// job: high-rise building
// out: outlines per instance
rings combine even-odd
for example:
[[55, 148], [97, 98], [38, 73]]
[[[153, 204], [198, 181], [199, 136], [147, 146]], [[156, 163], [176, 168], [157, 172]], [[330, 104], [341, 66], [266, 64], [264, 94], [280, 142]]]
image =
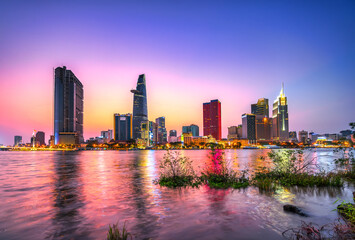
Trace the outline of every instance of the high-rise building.
[[298, 141], [301, 143], [306, 144], [308, 141], [308, 131], [302, 130], [303, 131], [299, 131], [298, 134]]
[[232, 126], [228, 127], [228, 133], [227, 138], [228, 140], [232, 140], [239, 139], [241, 136], [238, 135], [238, 126]]
[[40, 146], [45, 145], [46, 145], [45, 142], [45, 133], [41, 131], [38, 131], [36, 134], [36, 142], [40, 142], [39, 143]]
[[203, 135], [205, 136], [212, 135], [216, 140], [220, 140], [221, 138], [221, 103], [220, 101], [216, 99], [211, 101], [207, 103], [203, 103]]
[[14, 136], [14, 146], [17, 146], [22, 143], [22, 136]]
[[115, 141], [127, 141], [131, 139], [132, 139], [132, 115], [130, 114], [120, 114], [116, 113], [115, 115], [114, 113], [114, 137]]
[[113, 130], [111, 129], [106, 130], [108, 131], [101, 131], [101, 136], [103, 139], [107, 139], [109, 142], [112, 138], [113, 140]]
[[290, 131], [289, 134], [289, 140], [294, 141], [292, 142], [297, 142], [298, 140], [297, 139], [297, 135], [296, 131]]
[[177, 137], [177, 131], [175, 130], [170, 130], [169, 132], [169, 136], [172, 137]]
[[55, 144], [78, 144], [84, 141], [83, 136], [83, 85], [71, 70], [67, 70], [65, 66], [61, 67], [56, 67], [54, 75], [55, 88], [54, 99], [54, 128]]
[[256, 139], [259, 140], [270, 140], [271, 138], [272, 120], [272, 119], [262, 115], [255, 115], [256, 121]]
[[199, 136], [199, 127], [197, 125], [193, 124], [189, 125], [191, 126], [183, 126], [182, 129], [182, 133], [192, 133], [192, 136], [195, 137]]
[[252, 142], [256, 141], [256, 118], [255, 114], [243, 114], [242, 117], [242, 138], [247, 139], [251, 142]]
[[156, 144], [166, 144], [167, 142], [167, 132], [165, 126], [165, 117], [158, 117], [160, 118], [156, 118], [156, 123], [157, 133]]
[[269, 100], [265, 98], [260, 98], [256, 104], [252, 104], [251, 107], [251, 113], [257, 115], [263, 115], [261, 116], [265, 117], [269, 118]]
[[145, 76], [143, 73], [141, 76], [140, 74], [137, 83], [136, 89], [131, 90], [131, 91], [134, 95], [133, 102], [133, 139], [137, 139], [141, 137], [141, 132], [140, 134], [141, 128], [141, 124], [148, 121], [147, 101], [146, 82]]
[[276, 140], [283, 141], [287, 141], [289, 138], [289, 126], [288, 111], [288, 107], [287, 98], [284, 93], [284, 87], [282, 83], [282, 88], [280, 93], [278, 97], [276, 99], [273, 104], [273, 116], [272, 131], [273, 139]]

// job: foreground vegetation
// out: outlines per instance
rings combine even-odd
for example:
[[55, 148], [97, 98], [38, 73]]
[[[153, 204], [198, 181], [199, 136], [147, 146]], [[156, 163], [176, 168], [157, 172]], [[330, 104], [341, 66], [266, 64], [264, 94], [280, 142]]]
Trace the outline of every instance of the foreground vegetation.
[[113, 226], [109, 225], [109, 229], [107, 235], [106, 240], [123, 240], [132, 239], [132, 234], [128, 232], [126, 227], [126, 223], [124, 223], [121, 231], [120, 229], [118, 225], [119, 225], [118, 221], [115, 225], [114, 223]]

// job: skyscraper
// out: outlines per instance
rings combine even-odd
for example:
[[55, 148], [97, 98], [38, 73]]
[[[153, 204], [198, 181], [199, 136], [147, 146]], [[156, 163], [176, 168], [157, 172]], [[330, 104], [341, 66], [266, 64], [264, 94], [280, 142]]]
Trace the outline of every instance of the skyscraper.
[[260, 98], [256, 104], [252, 104], [251, 107], [251, 113], [257, 115], [263, 115], [261, 116], [265, 117], [269, 118], [269, 100], [265, 98]]
[[175, 130], [170, 130], [169, 132], [169, 136], [172, 137], [177, 137], [177, 131]]
[[160, 118], [156, 118], [156, 123], [157, 133], [156, 144], [163, 144], [167, 143], [167, 132], [165, 126], [165, 117], [158, 117]]
[[36, 142], [40, 142], [39, 143], [40, 146], [45, 145], [46, 145], [45, 142], [45, 133], [41, 131], [38, 131], [36, 134]]
[[131, 91], [134, 95], [133, 102], [133, 139], [139, 139], [141, 135], [140, 130], [141, 132], [141, 124], [148, 121], [147, 101], [146, 84], [145, 76], [143, 73], [141, 76], [140, 74], [137, 83], [136, 89], [131, 90]]
[[132, 115], [130, 114], [120, 114], [116, 113], [115, 115], [114, 113], [114, 140], [117, 141], [127, 141], [131, 139], [132, 139]]
[[182, 133], [192, 133], [192, 136], [195, 137], [199, 136], [199, 127], [197, 125], [193, 124], [189, 125], [191, 126], [183, 126], [182, 129]]
[[284, 86], [282, 83], [282, 88], [279, 95], [276, 99], [273, 104], [273, 122], [272, 131], [273, 139], [276, 140], [283, 141], [287, 141], [289, 138], [289, 133], [288, 112], [288, 107], [287, 98], [284, 93]]
[[216, 99], [217, 100], [211, 100], [211, 101], [207, 103], [203, 103], [203, 135], [205, 136], [212, 135], [216, 140], [220, 140], [221, 138], [221, 103], [220, 101]]
[[256, 116], [253, 114], [243, 114], [242, 117], [242, 137], [245, 139], [247, 139], [252, 142], [256, 140]]
[[83, 136], [83, 85], [71, 70], [67, 70], [65, 66], [61, 67], [56, 67], [54, 75], [55, 88], [54, 99], [54, 128], [55, 144], [78, 144], [84, 141]]
[[22, 143], [22, 136], [14, 136], [14, 146], [19, 146], [17, 145]]

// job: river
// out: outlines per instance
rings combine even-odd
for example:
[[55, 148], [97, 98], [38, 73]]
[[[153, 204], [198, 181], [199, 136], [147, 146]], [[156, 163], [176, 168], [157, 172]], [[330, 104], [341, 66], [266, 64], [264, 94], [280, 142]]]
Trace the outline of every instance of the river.
[[[0, 239], [105, 239], [109, 224], [118, 222], [121, 226], [125, 221], [128, 229], [136, 239], [150, 238], [155, 239], [282, 239], [282, 232], [288, 228], [299, 226], [302, 220], [320, 225], [332, 222], [339, 217], [334, 203], [338, 199], [352, 201], [353, 186], [347, 185], [343, 188], [282, 188], [273, 193], [261, 193], [256, 187], [234, 190], [218, 190], [203, 186], [199, 188], [168, 189], [154, 184], [153, 180], [159, 176], [159, 162], [166, 152], [162, 151], [147, 150], [145, 151], [86, 151], [64, 152], [0, 152]], [[269, 162], [259, 156], [266, 156], [269, 150], [225, 150], [225, 156], [232, 164], [234, 169], [239, 170], [247, 169], [251, 171], [261, 166], [269, 166]], [[308, 150], [307, 156], [314, 158], [325, 170], [331, 170], [334, 166], [332, 162], [335, 156], [331, 149]], [[190, 158], [196, 171], [204, 167], [208, 158], [209, 150], [185, 150], [180, 153]], [[304, 209], [311, 216], [307, 218], [284, 212], [282, 206], [287, 203], [294, 204]]]

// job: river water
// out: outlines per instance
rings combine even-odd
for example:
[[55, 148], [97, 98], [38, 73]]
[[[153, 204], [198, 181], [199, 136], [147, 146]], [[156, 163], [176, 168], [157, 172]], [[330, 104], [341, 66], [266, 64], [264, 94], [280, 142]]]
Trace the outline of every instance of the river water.
[[[0, 239], [105, 239], [109, 224], [118, 222], [121, 226], [125, 221], [128, 229], [136, 239], [150, 238], [155, 239], [282, 239], [282, 231], [300, 225], [301, 221], [312, 222], [321, 225], [332, 222], [339, 217], [336, 211], [331, 211], [337, 207], [333, 203], [338, 199], [352, 201], [353, 185], [342, 188], [302, 188], [280, 189], [273, 193], [263, 193], [254, 187], [238, 190], [215, 190], [204, 186], [197, 189], [170, 189], [156, 185], [152, 181], [159, 176], [159, 162], [166, 152], [147, 150], [145, 151], [88, 151], [66, 152], [0, 152]], [[267, 166], [269, 162], [259, 158], [266, 155], [269, 150], [225, 150], [225, 156], [233, 165], [236, 170], [250, 169], [250, 171], [261, 166]], [[320, 149], [307, 152], [308, 157], [314, 158], [324, 169], [330, 170], [335, 166], [331, 163], [335, 156], [331, 150]], [[188, 150], [180, 152], [191, 159], [196, 170], [203, 168], [208, 160], [209, 150]], [[283, 205], [288, 203], [298, 205], [311, 215], [307, 218], [283, 212]]]

